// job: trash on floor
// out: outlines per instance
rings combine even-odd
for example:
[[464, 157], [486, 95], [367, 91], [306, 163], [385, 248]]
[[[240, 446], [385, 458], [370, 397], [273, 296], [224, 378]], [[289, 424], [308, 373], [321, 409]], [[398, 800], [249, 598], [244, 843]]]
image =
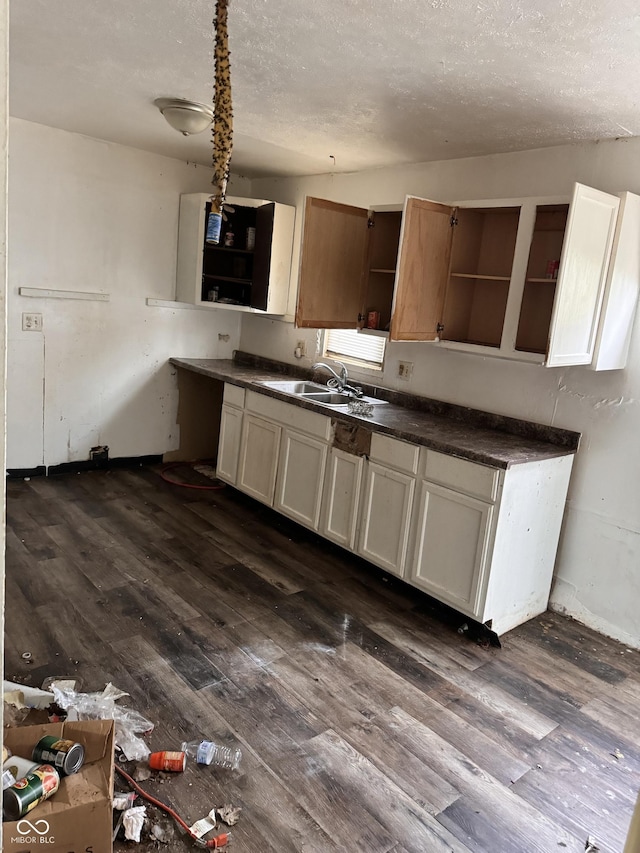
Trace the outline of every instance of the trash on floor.
[[235, 807], [230, 804], [226, 804], [216, 810], [221, 820], [227, 825], [232, 826], [238, 822], [239, 816], [242, 809], [241, 807]]
[[190, 828], [191, 833], [198, 838], [201, 838], [209, 832], [213, 830], [217, 827], [217, 809], [213, 808], [206, 816], [196, 821]]
[[114, 792], [113, 801], [113, 806], [114, 810], [123, 811], [132, 807], [138, 795], [134, 792], [123, 793], [119, 792]]
[[610, 754], [618, 760], [622, 759], [624, 758], [624, 754], [617, 748]]
[[186, 765], [186, 754], [182, 751], [161, 751], [152, 753], [148, 757], [149, 768], [167, 772], [183, 772]]
[[146, 805], [129, 808], [123, 812], [123, 822], [125, 833], [125, 839], [137, 842], [141, 841], [141, 834], [146, 814]]
[[139, 764], [136, 768], [133, 773], [133, 779], [137, 781], [146, 781], [150, 779], [152, 775], [149, 767], [143, 764]]
[[101, 693], [79, 693], [74, 690], [63, 690], [54, 684], [53, 691], [56, 703], [67, 711], [68, 719], [113, 719], [115, 723], [115, 732], [116, 744], [124, 753], [128, 760], [147, 760], [151, 750], [139, 735], [151, 733], [154, 727], [153, 723], [134, 710], [122, 705], [116, 705], [117, 700], [128, 695], [109, 682]]
[[47, 709], [54, 701], [54, 695], [52, 692], [5, 680], [3, 682], [3, 695], [4, 701], [20, 709], [26, 708]]
[[585, 843], [585, 853], [597, 853], [601, 849], [597, 846], [594, 836], [589, 835]]
[[242, 753], [239, 748], [223, 746], [212, 741], [202, 740], [183, 742], [181, 748], [182, 752], [192, 758], [195, 758], [197, 763], [203, 765], [212, 765], [227, 769], [238, 770], [242, 757]]

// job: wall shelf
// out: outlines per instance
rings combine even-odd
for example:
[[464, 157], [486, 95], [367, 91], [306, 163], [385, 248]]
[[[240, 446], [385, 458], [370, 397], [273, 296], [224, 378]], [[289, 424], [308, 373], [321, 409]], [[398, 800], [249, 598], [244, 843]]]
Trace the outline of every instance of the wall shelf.
[[53, 289], [20, 287], [18, 292], [20, 296], [35, 298], [49, 298], [79, 300], [89, 301], [110, 302], [110, 294], [106, 293], [73, 291]]
[[469, 279], [475, 279], [492, 281], [509, 282], [510, 280], [510, 276], [483, 275], [481, 274], [453, 273], [451, 273], [451, 277]]

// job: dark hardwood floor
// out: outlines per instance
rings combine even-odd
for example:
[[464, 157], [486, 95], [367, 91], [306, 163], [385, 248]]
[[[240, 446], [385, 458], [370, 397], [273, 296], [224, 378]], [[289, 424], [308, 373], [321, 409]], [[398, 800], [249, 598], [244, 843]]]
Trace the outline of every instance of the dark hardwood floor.
[[[224, 802], [243, 807], [232, 841], [234, 853], [329, 853], [522, 853], [583, 850], [589, 834], [603, 853], [621, 853], [640, 781], [640, 655], [565, 618], [549, 613], [505, 635], [502, 649], [483, 646], [456, 631], [455, 621], [442, 619], [427, 598], [229, 488], [213, 492], [182, 489], [165, 483], [154, 468], [8, 481], [6, 616], [6, 674], [39, 685], [47, 675], [80, 674], [86, 690], [98, 690], [109, 680], [132, 695], [127, 702], [157, 723], [149, 741], [153, 749], [179, 748], [181, 740], [204, 736], [242, 747], [243, 759], [239, 773], [190, 766], [184, 774], [144, 782], [148, 790], [175, 807], [190, 823]], [[190, 849], [176, 835], [164, 850]], [[30, 667], [20, 657], [26, 649], [34, 655]], [[118, 842], [117, 849], [145, 849]]]

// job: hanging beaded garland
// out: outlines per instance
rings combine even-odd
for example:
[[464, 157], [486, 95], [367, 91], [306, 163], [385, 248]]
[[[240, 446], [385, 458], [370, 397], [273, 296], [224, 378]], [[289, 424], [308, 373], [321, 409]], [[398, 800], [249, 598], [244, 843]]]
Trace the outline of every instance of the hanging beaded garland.
[[213, 172], [212, 183], [214, 190], [211, 200], [211, 209], [207, 225], [206, 241], [212, 243], [219, 244], [223, 209], [229, 175], [233, 135], [233, 122], [227, 16], [228, 16], [228, 0], [217, 0], [213, 23], [215, 43], [214, 50], [214, 122], [212, 134], [213, 150]]

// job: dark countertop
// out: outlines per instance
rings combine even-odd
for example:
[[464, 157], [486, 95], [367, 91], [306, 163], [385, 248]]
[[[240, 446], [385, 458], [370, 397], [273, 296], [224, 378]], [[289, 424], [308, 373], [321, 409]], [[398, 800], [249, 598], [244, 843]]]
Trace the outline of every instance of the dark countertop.
[[[371, 430], [431, 448], [437, 451], [494, 467], [505, 469], [514, 465], [576, 453], [580, 437], [579, 433], [506, 417], [363, 384], [365, 394], [391, 401], [385, 405], [374, 405], [372, 416], [358, 416], [266, 387], [260, 382], [288, 378], [312, 378], [310, 370], [237, 352], [235, 360], [170, 358], [171, 365], [241, 387], [323, 414], [336, 420], [368, 426]], [[312, 379], [317, 382], [325, 382], [328, 375], [318, 372]]]

